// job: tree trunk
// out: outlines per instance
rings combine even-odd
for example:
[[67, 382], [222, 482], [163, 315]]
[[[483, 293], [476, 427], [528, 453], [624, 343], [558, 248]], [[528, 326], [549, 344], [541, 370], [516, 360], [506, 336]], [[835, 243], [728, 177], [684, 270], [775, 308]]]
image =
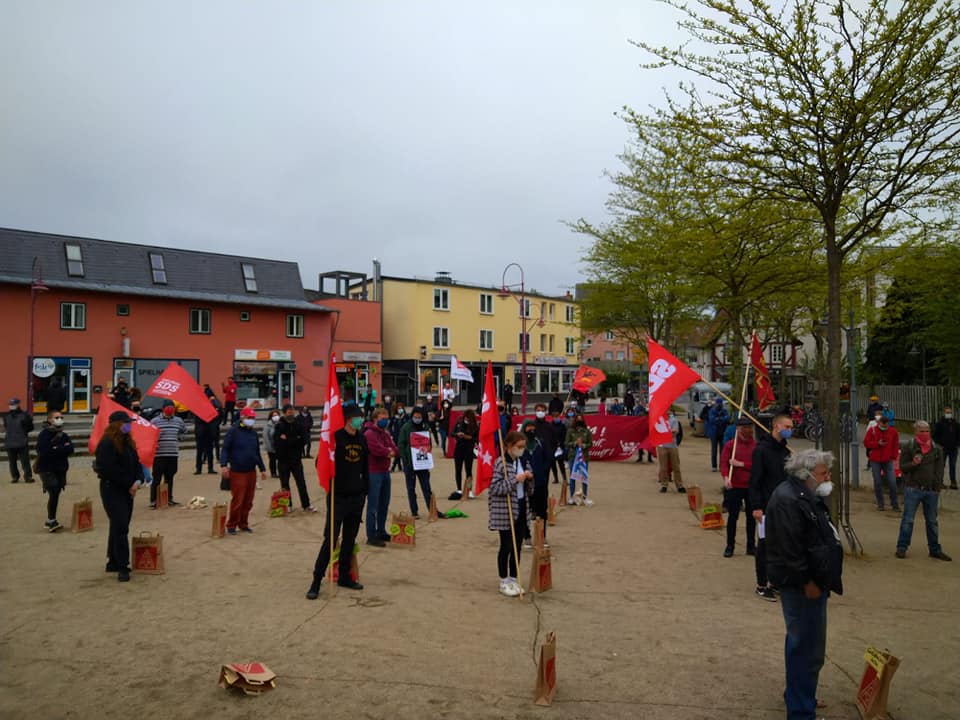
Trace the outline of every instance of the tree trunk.
[[827, 251], [828, 288], [827, 346], [827, 363], [826, 382], [821, 395], [821, 410], [824, 420], [823, 448], [833, 453], [835, 459], [832, 474], [837, 489], [829, 498], [830, 511], [836, 523], [839, 497], [841, 491], [839, 462], [841, 445], [839, 403], [842, 361], [841, 332], [841, 276], [843, 256], [836, 244], [835, 227], [829, 222], [824, 231], [825, 244]]

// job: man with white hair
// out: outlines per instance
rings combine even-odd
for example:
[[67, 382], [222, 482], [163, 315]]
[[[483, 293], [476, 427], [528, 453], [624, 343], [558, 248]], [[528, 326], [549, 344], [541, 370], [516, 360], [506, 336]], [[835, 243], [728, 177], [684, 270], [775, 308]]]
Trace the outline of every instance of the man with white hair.
[[787, 478], [774, 489], [766, 508], [765, 525], [769, 581], [780, 590], [780, 600], [786, 627], [785, 658], [786, 684], [784, 695], [788, 719], [816, 719], [816, 696], [819, 674], [825, 659], [827, 599], [831, 591], [842, 595], [842, 566], [843, 552], [836, 529], [831, 522], [825, 500], [834, 487], [829, 477], [833, 454], [816, 450], [804, 450], [792, 454], [785, 463]]
[[920, 419], [914, 425], [914, 438], [901, 446], [901, 465], [904, 481], [904, 494], [903, 511], [896, 551], [896, 558], [904, 559], [911, 541], [915, 516], [918, 506], [922, 504], [925, 522], [929, 557], [944, 561], [952, 561], [951, 557], [943, 552], [938, 537], [938, 502], [944, 475], [944, 455], [941, 447], [935, 444], [931, 437], [929, 423]]

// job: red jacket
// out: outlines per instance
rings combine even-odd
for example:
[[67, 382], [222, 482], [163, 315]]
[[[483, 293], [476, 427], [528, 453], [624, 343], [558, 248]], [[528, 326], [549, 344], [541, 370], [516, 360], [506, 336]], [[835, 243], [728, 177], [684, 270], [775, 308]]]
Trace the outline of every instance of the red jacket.
[[385, 429], [381, 429], [372, 422], [367, 422], [364, 427], [364, 433], [368, 448], [368, 467], [370, 473], [389, 473], [392, 460], [389, 454], [392, 450], [397, 455], [398, 449], [389, 433]]
[[864, 445], [868, 450], [869, 461], [885, 463], [895, 460], [898, 456], [899, 450], [899, 438], [897, 430], [891, 425], [883, 432], [878, 425], [874, 425], [867, 430], [864, 440]]
[[[749, 487], [749, 482], [752, 464], [753, 453], [756, 446], [756, 440], [752, 438], [747, 441], [737, 439], [736, 459], [744, 463], [744, 467], [734, 467], [731, 482], [733, 488], [745, 489]], [[730, 440], [723, 446], [720, 462], [720, 472], [725, 479], [730, 471], [730, 461], [733, 450], [734, 440]]]
[[224, 394], [224, 402], [236, 402], [238, 386], [234, 381], [228, 384], [222, 384], [222, 390]]

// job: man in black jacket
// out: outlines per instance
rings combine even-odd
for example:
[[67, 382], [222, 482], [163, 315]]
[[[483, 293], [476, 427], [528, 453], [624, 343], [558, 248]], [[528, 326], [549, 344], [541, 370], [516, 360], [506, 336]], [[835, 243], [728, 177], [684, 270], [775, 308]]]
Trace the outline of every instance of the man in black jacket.
[[956, 474], [956, 469], [958, 454], [958, 447], [960, 447], [960, 423], [955, 419], [952, 407], [948, 406], [944, 408], [942, 418], [935, 423], [932, 435], [934, 442], [941, 446], [949, 473], [950, 483], [950, 488], [956, 490], [958, 486]]
[[[355, 590], [363, 590], [363, 585], [353, 580], [350, 575], [352, 553], [362, 517], [363, 509], [369, 486], [368, 450], [364, 434], [360, 431], [363, 424], [362, 409], [356, 405], [350, 405], [343, 409], [345, 426], [335, 433], [334, 475], [332, 488], [335, 498], [333, 518], [333, 533], [335, 540], [342, 532], [338, 585]], [[331, 556], [330, 537], [330, 493], [327, 497], [327, 519], [324, 531], [324, 541], [316, 560], [312, 583], [306, 595], [307, 599], [314, 600], [319, 597], [319, 589]]]
[[776, 487], [766, 508], [766, 529], [769, 577], [772, 583], [779, 588], [786, 629], [785, 656], [786, 684], [784, 695], [788, 718], [815, 720], [818, 677], [825, 658], [827, 600], [831, 591], [842, 595], [842, 548], [836, 528], [832, 525], [824, 499], [833, 491], [830, 473], [833, 457], [831, 453], [814, 450], [804, 450], [793, 454], [786, 462], [787, 480]]
[[9, 402], [9, 413], [4, 416], [4, 429], [5, 433], [4, 446], [7, 452], [9, 465], [13, 483], [18, 483], [20, 478], [18, 463], [22, 466], [25, 482], [30, 483], [34, 482], [29, 452], [29, 435], [34, 429], [33, 420], [31, 416], [21, 410], [19, 398], [11, 398]]
[[787, 477], [784, 465], [790, 453], [787, 443], [792, 434], [793, 424], [792, 419], [786, 415], [777, 415], [772, 422], [772, 434], [764, 434], [758, 442], [753, 454], [748, 494], [749, 508], [760, 529], [760, 536], [756, 545], [755, 568], [757, 582], [755, 592], [762, 599], [772, 602], [776, 602], [776, 594], [768, 584], [765, 528], [762, 524], [767, 504], [774, 490]]
[[308, 512], [316, 512], [316, 508], [311, 503], [305, 480], [302, 459], [302, 453], [306, 440], [306, 434], [301, 421], [298, 417], [296, 409], [293, 405], [288, 403], [283, 408], [283, 415], [274, 432], [274, 447], [278, 463], [278, 470], [282, 489], [289, 491], [290, 487], [289, 481], [292, 474], [296, 484], [302, 509]]

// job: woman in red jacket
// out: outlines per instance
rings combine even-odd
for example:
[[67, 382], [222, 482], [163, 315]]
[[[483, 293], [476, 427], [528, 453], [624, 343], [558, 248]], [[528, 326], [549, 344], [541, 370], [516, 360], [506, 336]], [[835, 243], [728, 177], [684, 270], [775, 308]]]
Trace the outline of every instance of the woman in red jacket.
[[391, 497], [390, 466], [398, 453], [398, 449], [388, 430], [389, 412], [383, 407], [373, 410], [372, 420], [366, 423], [364, 431], [369, 453], [368, 459], [369, 479], [366, 519], [367, 544], [383, 548], [390, 537], [386, 532], [385, 523]]
[[898, 503], [894, 464], [899, 452], [899, 437], [896, 429], [889, 424], [888, 418], [881, 414], [876, 424], [867, 430], [864, 440], [864, 445], [868, 450], [868, 456], [873, 475], [875, 495], [878, 511], [884, 511], [883, 484], [884, 480], [889, 490], [891, 509], [897, 513], [900, 509]]

